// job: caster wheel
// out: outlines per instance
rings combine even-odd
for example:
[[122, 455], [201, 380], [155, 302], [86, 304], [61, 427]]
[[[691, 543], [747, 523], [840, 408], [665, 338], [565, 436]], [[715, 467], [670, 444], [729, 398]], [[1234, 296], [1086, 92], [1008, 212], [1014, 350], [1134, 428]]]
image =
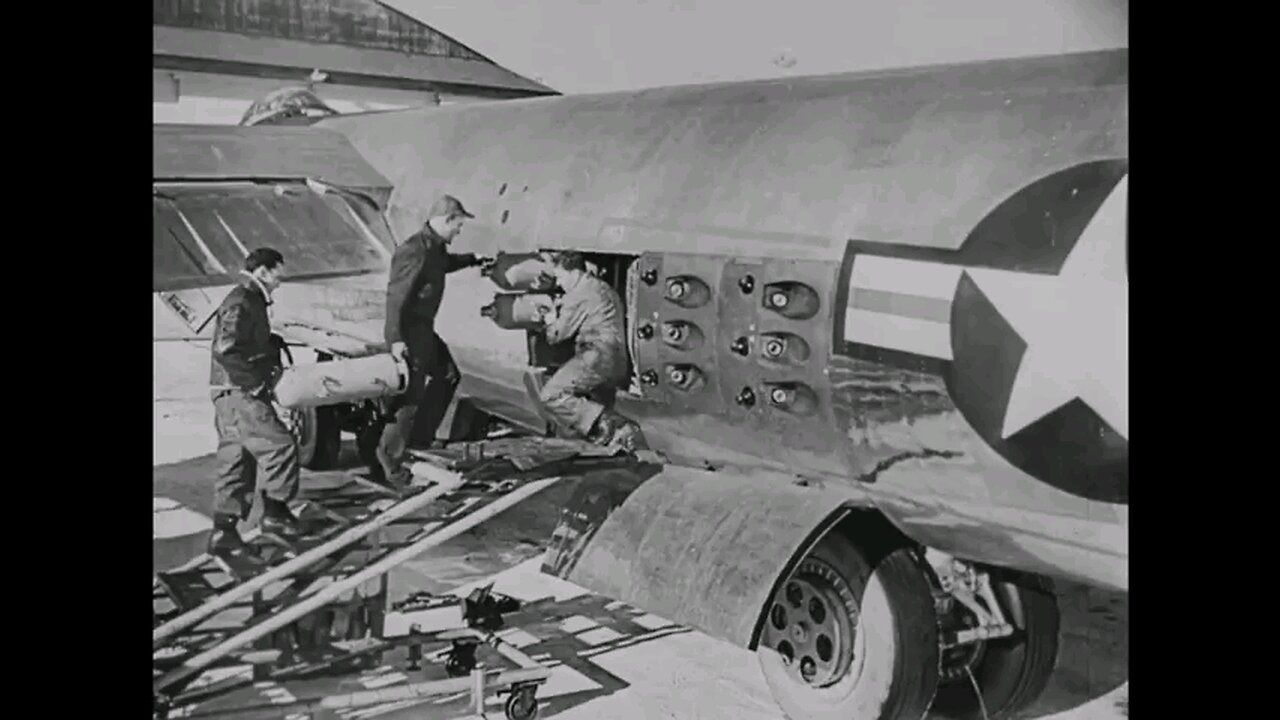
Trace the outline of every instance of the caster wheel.
[[539, 703], [533, 688], [525, 688], [512, 692], [505, 704], [505, 715], [508, 720], [535, 720], [539, 714]]
[[474, 654], [465, 652], [450, 655], [445, 664], [446, 673], [451, 677], [461, 677], [469, 675], [476, 666]]
[[476, 666], [476, 651], [477, 645], [473, 642], [456, 642], [448, 656], [445, 665], [446, 673], [451, 677], [459, 677], [468, 675]]

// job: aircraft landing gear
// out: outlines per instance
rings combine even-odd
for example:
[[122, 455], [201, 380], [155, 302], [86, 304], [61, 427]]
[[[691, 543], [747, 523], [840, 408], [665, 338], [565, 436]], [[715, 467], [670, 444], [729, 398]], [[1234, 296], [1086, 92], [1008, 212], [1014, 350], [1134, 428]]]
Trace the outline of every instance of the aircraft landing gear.
[[880, 720], [920, 720], [930, 709], [958, 720], [999, 720], [1025, 709], [1045, 690], [1056, 660], [1059, 618], [1056, 598], [1048, 581], [1031, 576], [981, 569], [931, 549], [921, 556], [915, 549], [892, 543], [861, 543], [838, 529], [829, 532], [798, 564], [769, 601], [757, 652], [766, 681], [784, 712], [792, 719], [843, 720], [853, 717]]
[[938, 618], [943, 631], [942, 679], [933, 706], [937, 711], [960, 720], [998, 720], [1024, 709], [1040, 696], [1049, 681], [1056, 659], [1060, 615], [1052, 585], [1046, 580], [1032, 576], [982, 571], [931, 550], [927, 555], [943, 594], [938, 605]]
[[827, 534], [797, 566], [771, 599], [757, 652], [765, 679], [781, 708], [791, 719], [838, 720], [861, 718], [872, 720], [919, 720], [928, 709], [938, 683], [938, 637], [932, 596], [928, 580], [908, 548], [892, 547], [877, 551], [858, 546], [837, 529]]

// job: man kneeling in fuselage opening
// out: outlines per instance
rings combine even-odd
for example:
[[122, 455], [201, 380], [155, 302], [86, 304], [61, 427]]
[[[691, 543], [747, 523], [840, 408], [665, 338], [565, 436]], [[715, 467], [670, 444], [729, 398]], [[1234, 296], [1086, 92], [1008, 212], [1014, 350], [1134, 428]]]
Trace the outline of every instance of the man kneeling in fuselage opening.
[[552, 345], [573, 340], [576, 346], [576, 355], [555, 372], [540, 392], [540, 401], [547, 414], [559, 425], [597, 444], [616, 447], [632, 452], [643, 448], [639, 428], [632, 422], [606, 407], [591, 396], [611, 401], [619, 384], [629, 376], [623, 305], [616, 291], [608, 284], [588, 271], [584, 255], [573, 251], [544, 252], [544, 258], [564, 294], [557, 303], [540, 308], [546, 341]]

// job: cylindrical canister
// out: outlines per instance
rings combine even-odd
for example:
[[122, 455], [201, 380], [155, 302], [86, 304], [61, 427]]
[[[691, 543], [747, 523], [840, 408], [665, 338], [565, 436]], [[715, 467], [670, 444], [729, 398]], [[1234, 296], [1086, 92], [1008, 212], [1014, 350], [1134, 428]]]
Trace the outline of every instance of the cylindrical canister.
[[499, 253], [491, 266], [484, 273], [502, 290], [527, 292], [548, 290], [553, 286], [555, 281], [550, 271], [550, 266], [544, 262], [538, 253], [511, 254]]
[[283, 371], [275, 388], [276, 400], [285, 408], [317, 407], [399, 395], [407, 389], [409, 376], [408, 364], [401, 358], [388, 353], [377, 355], [290, 366]]
[[492, 303], [481, 308], [481, 315], [489, 318], [502, 329], [537, 329], [540, 325], [539, 307], [550, 307], [554, 302], [549, 294], [520, 294], [512, 293], [496, 295]]

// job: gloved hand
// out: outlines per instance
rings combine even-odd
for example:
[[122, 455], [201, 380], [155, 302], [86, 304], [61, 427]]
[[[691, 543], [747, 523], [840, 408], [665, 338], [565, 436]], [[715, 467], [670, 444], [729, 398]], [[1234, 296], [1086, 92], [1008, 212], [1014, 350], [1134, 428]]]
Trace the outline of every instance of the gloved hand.
[[393, 342], [390, 347], [390, 352], [395, 356], [408, 360], [407, 347], [406, 343], [402, 342]]
[[249, 390], [248, 393], [251, 397], [264, 401], [269, 402], [273, 399], [273, 393], [272, 384], [268, 382]]
[[554, 275], [548, 271], [544, 270], [539, 273], [539, 277], [533, 288], [536, 291], [546, 292], [554, 288], [556, 284], [556, 280]]
[[548, 303], [544, 304], [539, 304], [536, 309], [539, 319], [544, 325], [548, 325], [554, 322], [559, 316], [558, 307], [553, 303]]
[[291, 365], [293, 362], [293, 357], [286, 340], [280, 335], [272, 332], [269, 336], [269, 343], [276, 353], [277, 362], [283, 362], [287, 360]]

